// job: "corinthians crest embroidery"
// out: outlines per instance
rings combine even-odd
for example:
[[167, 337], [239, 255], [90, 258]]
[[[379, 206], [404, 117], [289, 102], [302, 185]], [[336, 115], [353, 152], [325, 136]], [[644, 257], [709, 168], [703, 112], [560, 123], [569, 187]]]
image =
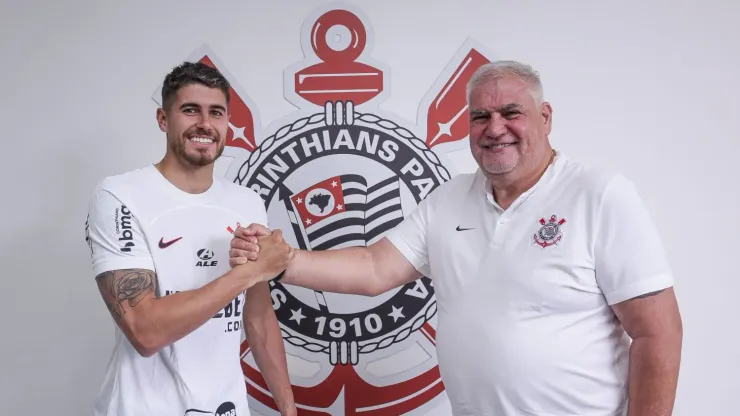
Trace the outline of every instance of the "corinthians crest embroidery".
[[[294, 247], [306, 250], [325, 250], [372, 245], [413, 211], [420, 201], [453, 176], [445, 162], [446, 153], [465, 148], [469, 127], [465, 90], [468, 79], [480, 65], [489, 62], [475, 41], [466, 41], [421, 103], [417, 123], [410, 123], [377, 107], [388, 96], [390, 69], [371, 58], [373, 36], [369, 21], [355, 6], [333, 3], [315, 10], [305, 21], [300, 38], [306, 59], [284, 70], [284, 95], [299, 109], [262, 131], [256, 105], [239, 85], [239, 77], [233, 76], [209, 48], [203, 47], [189, 57], [217, 68], [232, 82], [231, 115], [224, 153], [217, 163], [217, 172], [238, 184], [254, 190], [265, 202], [270, 228], [282, 230], [284, 238]], [[423, 407], [442, 398], [444, 390], [436, 360], [436, 303], [432, 281], [426, 276], [376, 297], [328, 293], [271, 282], [271, 297], [282, 331], [289, 359], [294, 394], [299, 410], [315, 414], [356, 415], [425, 414]], [[260, 403], [260, 413], [277, 415], [277, 408], [244, 340], [242, 347], [242, 365], [252, 403]]]
[[562, 238], [562, 233], [561, 226], [567, 222], [565, 218], [558, 219], [556, 215], [552, 215], [547, 222], [544, 217], [540, 219], [541, 228], [533, 235], [534, 243], [543, 248], [558, 244]]

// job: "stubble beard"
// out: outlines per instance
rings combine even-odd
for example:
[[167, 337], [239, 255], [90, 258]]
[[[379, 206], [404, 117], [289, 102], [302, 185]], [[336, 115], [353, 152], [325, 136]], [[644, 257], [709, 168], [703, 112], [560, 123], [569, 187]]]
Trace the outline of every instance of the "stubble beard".
[[488, 161], [484, 154], [486, 150], [483, 150], [480, 155], [481, 162], [479, 164], [486, 173], [492, 175], [500, 175], [512, 172], [521, 162], [521, 156], [517, 153], [514, 158], [510, 158], [507, 160], [500, 158], [488, 158]]
[[207, 151], [197, 151], [194, 153], [188, 153], [185, 148], [185, 144], [184, 140], [189, 140], [186, 138], [183, 140], [179, 139], [171, 141], [170, 149], [179, 160], [187, 166], [198, 168], [205, 167], [214, 163], [222, 154], [224, 150], [224, 145], [221, 141], [217, 139], [220, 144], [214, 157], [210, 157]]

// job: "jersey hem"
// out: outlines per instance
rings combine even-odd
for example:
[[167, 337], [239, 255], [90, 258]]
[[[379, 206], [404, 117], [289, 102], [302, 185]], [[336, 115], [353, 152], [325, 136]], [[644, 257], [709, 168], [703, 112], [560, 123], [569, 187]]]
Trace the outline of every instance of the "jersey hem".
[[425, 261], [415, 254], [413, 250], [407, 242], [402, 239], [402, 237], [388, 233], [385, 237], [396, 247], [406, 259], [418, 272], [423, 273], [422, 268], [427, 265]]
[[672, 287], [674, 283], [672, 275], [668, 274], [660, 274], [648, 279], [642, 280], [625, 288], [606, 294], [605, 292], [605, 296], [609, 305], [612, 305], [647, 293]]
[[94, 275], [97, 276], [105, 272], [126, 269], [142, 269], [154, 271], [154, 264], [152, 260], [147, 258], [126, 258], [124, 259], [113, 259], [100, 262], [93, 267]]

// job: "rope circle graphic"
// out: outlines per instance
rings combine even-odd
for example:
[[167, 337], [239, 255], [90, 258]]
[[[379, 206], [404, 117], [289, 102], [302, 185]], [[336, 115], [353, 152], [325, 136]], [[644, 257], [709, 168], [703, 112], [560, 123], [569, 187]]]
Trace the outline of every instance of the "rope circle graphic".
[[[318, 113], [298, 119], [291, 124], [282, 127], [274, 134], [268, 137], [250, 156], [240, 168], [236, 180], [242, 186], [250, 169], [257, 164], [262, 154], [267, 152], [274, 146], [279, 144], [287, 138], [292, 137], [291, 134], [310, 126], [328, 126], [326, 113]], [[421, 150], [421, 154], [429, 164], [433, 165], [444, 181], [450, 180], [451, 176], [449, 172], [441, 163], [438, 157], [429, 148], [425, 142], [415, 136], [412, 132], [390, 120], [382, 118], [374, 114], [353, 112], [352, 106], [347, 106], [347, 113], [352, 113], [347, 119], [359, 120], [369, 124], [378, 126], [386, 130], [392, 131], [400, 137], [408, 141], [416, 148]]]
[[[323, 112], [300, 118], [289, 124], [281, 127], [273, 134], [265, 139], [242, 165], [234, 182], [245, 186], [250, 171], [258, 165], [263, 155], [269, 154], [274, 148], [278, 148], [297, 133], [305, 129], [336, 125], [353, 125], [359, 121], [393, 133], [411, 148], [415, 148], [417, 152], [436, 172], [443, 181], [451, 180], [451, 174], [442, 164], [437, 156], [424, 141], [415, 136], [411, 131], [390, 120], [374, 114], [356, 112], [352, 102], [327, 102]], [[368, 341], [361, 345], [355, 341], [335, 341], [320, 343], [307, 340], [310, 336], [298, 336], [281, 327], [283, 339], [293, 345], [314, 353], [326, 353], [332, 357], [331, 361], [356, 364], [357, 356], [386, 348], [393, 344], [404, 340], [424, 326], [435, 314], [437, 310], [436, 299], [432, 299], [411, 323], [407, 323], [381, 339]]]

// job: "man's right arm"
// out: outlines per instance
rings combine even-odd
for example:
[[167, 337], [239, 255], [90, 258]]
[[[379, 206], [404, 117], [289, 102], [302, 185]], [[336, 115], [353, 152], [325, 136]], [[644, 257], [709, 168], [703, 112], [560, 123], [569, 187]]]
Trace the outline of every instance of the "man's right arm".
[[[229, 276], [229, 273], [236, 274], [233, 270], [203, 287], [188, 291], [184, 291], [163, 297], [157, 297], [155, 290], [157, 279], [154, 271], [143, 269], [121, 269], [102, 272], [96, 278], [101, 295], [114, 320], [140, 355], [147, 357], [187, 335], [205, 323], [242, 292], [248, 288], [243, 279], [239, 279], [235, 276]], [[254, 263], [247, 263], [245, 267], [254, 267]]]
[[[86, 228], [97, 284], [102, 297], [113, 319], [137, 351], [143, 356], [151, 356], [162, 348], [182, 338], [202, 325], [215, 315], [237, 296], [259, 281], [267, 280], [282, 270], [280, 262], [269, 264], [265, 261], [250, 262], [233, 269], [203, 287], [162, 297], [157, 296], [157, 276], [153, 269], [153, 263], [136, 216], [117, 198], [104, 190], [98, 190], [91, 201]], [[122, 215], [130, 216], [125, 231], [120, 223], [116, 226]], [[267, 255], [265, 260], [270, 261], [273, 256]], [[275, 250], [275, 243], [267, 250]], [[287, 253], [283, 266], [287, 266]], [[284, 250], [290, 249], [286, 244]]]
[[284, 276], [282, 282], [312, 289], [338, 293], [344, 293], [375, 296], [417, 279], [421, 275], [388, 239], [384, 238], [368, 247], [352, 247], [334, 250], [320, 251], [297, 251]]
[[[320, 251], [297, 250], [285, 273], [281, 282], [311, 289], [331, 292], [375, 296], [413, 281], [423, 274], [429, 275], [429, 264], [427, 248], [427, 233], [431, 207], [428, 200], [423, 200], [411, 214], [394, 228], [388, 231], [383, 239], [367, 247], [353, 247]], [[246, 262], [246, 256], [256, 253], [260, 255], [261, 245], [255, 237], [269, 234], [270, 230], [260, 225], [253, 224], [248, 227], [237, 229], [231, 244], [230, 262], [232, 266]]]

